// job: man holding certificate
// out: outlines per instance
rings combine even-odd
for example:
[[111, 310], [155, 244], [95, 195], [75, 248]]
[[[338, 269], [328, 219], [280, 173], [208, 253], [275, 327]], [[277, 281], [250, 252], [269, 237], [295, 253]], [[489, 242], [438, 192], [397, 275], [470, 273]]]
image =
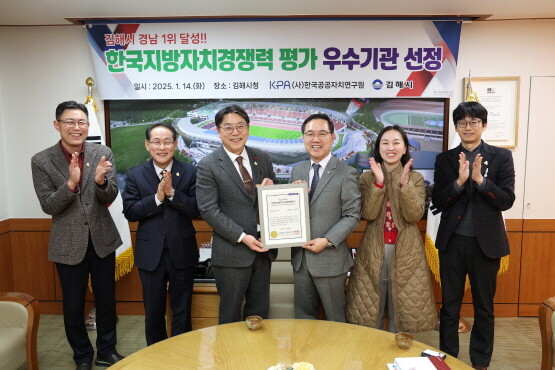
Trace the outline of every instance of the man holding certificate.
[[345, 239], [359, 223], [360, 217], [361, 196], [358, 183], [358, 174], [356, 170], [332, 156], [331, 149], [335, 140], [334, 126], [329, 116], [325, 114], [313, 114], [304, 121], [301, 127], [305, 148], [312, 159], [293, 167], [291, 182], [306, 182], [309, 187], [309, 204], [311, 239], [301, 247], [292, 248], [292, 263], [294, 271], [294, 292], [295, 318], [304, 319], [318, 319], [318, 297], [321, 300], [327, 319], [331, 321], [346, 322], [345, 284], [348, 270], [354, 264]]
[[[257, 315], [267, 318], [269, 310], [269, 297], [271, 262], [276, 259], [277, 249], [269, 250], [259, 241], [258, 214], [258, 199], [255, 185], [272, 185], [275, 178], [272, 164], [268, 156], [262, 151], [245, 146], [249, 133], [249, 117], [243, 109], [236, 105], [229, 105], [218, 112], [215, 117], [216, 128], [223, 145], [215, 151], [201, 160], [198, 165], [196, 195], [202, 218], [213, 228], [212, 249], [212, 261], [218, 292], [220, 296], [219, 317], [219, 324], [241, 321], [246, 316]], [[241, 315], [241, 307], [244, 299], [243, 315]]]

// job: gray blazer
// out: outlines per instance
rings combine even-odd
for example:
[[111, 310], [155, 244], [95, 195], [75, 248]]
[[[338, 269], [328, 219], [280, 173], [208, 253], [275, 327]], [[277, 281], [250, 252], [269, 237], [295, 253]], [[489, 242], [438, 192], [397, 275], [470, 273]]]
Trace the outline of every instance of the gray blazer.
[[[257, 253], [249, 248], [245, 244], [236, 242], [244, 231], [248, 235], [257, 236], [258, 212], [258, 202], [256, 188], [254, 194], [254, 198], [249, 197], [240, 175], [222, 146], [215, 151], [201, 160], [198, 165], [196, 195], [199, 209], [204, 220], [213, 228], [212, 251], [212, 263], [217, 266], [228, 267], [246, 267], [252, 265]], [[264, 178], [275, 179], [272, 164], [269, 157], [263, 151], [246, 147], [252, 171], [253, 184], [260, 184]], [[272, 261], [276, 258], [277, 250], [273, 249], [268, 252]]]
[[[360, 219], [361, 195], [358, 183], [359, 175], [356, 170], [332, 156], [326, 167], [310, 202], [310, 226], [312, 239], [326, 237], [335, 245], [317, 254], [306, 249], [306, 261], [309, 272], [314, 276], [322, 277], [327, 276], [336, 276], [346, 272], [354, 264], [345, 239], [359, 223]], [[294, 167], [292, 171], [291, 181], [302, 180], [308, 183], [309, 179], [310, 161], [305, 161]], [[302, 259], [302, 248], [296, 247], [292, 249], [292, 264], [295, 271], [299, 270]]]
[[108, 209], [108, 205], [117, 197], [118, 191], [115, 164], [107, 174], [108, 182], [106, 188], [102, 189], [96, 185], [94, 179], [96, 167], [102, 155], [113, 164], [114, 160], [111, 149], [100, 144], [84, 143], [84, 160], [82, 180], [82, 186], [77, 193], [73, 193], [66, 184], [69, 179], [69, 166], [58, 143], [34, 155], [31, 160], [33, 181], [36, 193], [43, 211], [52, 216], [52, 225], [48, 251], [48, 259], [53, 262], [74, 265], [80, 263], [84, 258], [88, 245], [88, 238], [90, 233], [96, 253], [102, 258], [107, 256], [122, 244], [119, 234]]

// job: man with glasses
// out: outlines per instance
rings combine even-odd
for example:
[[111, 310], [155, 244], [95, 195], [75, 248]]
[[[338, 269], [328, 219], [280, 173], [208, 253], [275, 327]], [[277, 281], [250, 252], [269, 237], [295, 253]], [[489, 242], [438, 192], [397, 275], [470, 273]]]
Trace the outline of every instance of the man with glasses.
[[[275, 176], [270, 158], [263, 151], [245, 146], [248, 137], [250, 120], [246, 112], [239, 105], [229, 105], [219, 111], [215, 116], [216, 129], [223, 145], [198, 163], [197, 198], [202, 218], [213, 228], [212, 247], [212, 261], [217, 288], [220, 296], [219, 317], [219, 324], [240, 321], [251, 315], [258, 315], [264, 318], [268, 318], [271, 262], [276, 258], [277, 253], [275, 249], [268, 251], [259, 240], [258, 203], [256, 185], [272, 185]], [[244, 301], [243, 315], [240, 310]]]
[[463, 298], [466, 278], [468, 274], [471, 287], [474, 310], [474, 321], [470, 342], [470, 359], [475, 369], [484, 369], [488, 367], [492, 356], [494, 337], [494, 299], [496, 288], [496, 279], [501, 257], [509, 255], [509, 246], [502, 212], [512, 207], [515, 199], [514, 191], [515, 175], [512, 155], [509, 150], [488, 145], [481, 138], [487, 127], [487, 110], [478, 102], [463, 102], [453, 111], [453, 119], [455, 128], [461, 140], [461, 145], [437, 156], [435, 165], [434, 186], [432, 194], [432, 202], [442, 214], [435, 244], [439, 251], [442, 303], [440, 314], [440, 349], [457, 358], [459, 351], [458, 331], [460, 310]]
[[192, 220], [199, 215], [196, 198], [196, 166], [177, 160], [174, 156], [178, 144], [176, 129], [169, 123], [156, 123], [146, 129], [145, 147], [151, 156], [150, 160], [129, 170], [122, 198], [125, 218], [133, 222], [138, 221], [135, 249], [135, 264], [138, 268], [143, 290], [143, 300], [145, 311], [145, 334], [147, 345], [151, 345], [167, 338], [166, 323], [166, 296], [169, 291], [172, 315], [171, 320], [171, 336], [175, 336], [192, 330], [191, 323], [191, 306], [194, 277], [194, 266], [198, 261], [199, 253]]
[[311, 239], [301, 247], [292, 248], [292, 263], [294, 271], [294, 295], [295, 317], [301, 319], [318, 319], [318, 299], [320, 299], [326, 315], [326, 319], [331, 321], [346, 322], [346, 309], [345, 286], [348, 270], [354, 264], [346, 242], [347, 236], [358, 226], [360, 218], [361, 194], [359, 188], [357, 171], [339, 160], [330, 153], [335, 140], [334, 125], [329, 116], [325, 114], [313, 114], [304, 121], [301, 127], [305, 148], [311, 159], [293, 167], [291, 179], [294, 182], [305, 182], [309, 185]]
[[108, 210], [108, 205], [117, 198], [118, 190], [112, 151], [106, 146], [86, 142], [89, 126], [87, 110], [85, 106], [74, 101], [66, 101], [57, 106], [53, 125], [62, 138], [56, 144], [34, 155], [32, 159], [32, 175], [35, 190], [43, 211], [53, 217], [47, 258], [55, 263], [62, 289], [64, 322], [67, 339], [74, 353], [73, 357], [77, 369], [91, 369], [94, 350], [87, 333], [84, 317], [85, 296], [90, 276], [95, 299], [97, 330], [97, 357], [96, 366], [110, 366], [123, 358], [116, 350], [115, 271], [115, 249], [123, 243]]

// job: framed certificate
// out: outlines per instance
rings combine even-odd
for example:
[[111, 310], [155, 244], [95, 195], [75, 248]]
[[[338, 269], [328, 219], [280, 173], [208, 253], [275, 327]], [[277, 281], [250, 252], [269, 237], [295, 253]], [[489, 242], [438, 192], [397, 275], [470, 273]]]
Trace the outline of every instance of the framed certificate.
[[260, 229], [261, 227], [261, 240], [265, 248], [277, 248], [299, 246], [310, 240], [310, 227], [309, 210], [308, 191], [306, 182], [297, 184], [270, 185], [261, 187], [257, 187], [258, 194]]
[[[485, 141], [489, 144], [501, 147], [510, 148], [515, 148], [517, 144], [518, 121], [519, 115], [519, 91], [520, 77], [471, 77], [472, 90], [478, 95], [479, 102], [488, 110], [488, 122], [487, 129], [484, 133]], [[467, 97], [468, 77], [464, 79], [465, 93]]]

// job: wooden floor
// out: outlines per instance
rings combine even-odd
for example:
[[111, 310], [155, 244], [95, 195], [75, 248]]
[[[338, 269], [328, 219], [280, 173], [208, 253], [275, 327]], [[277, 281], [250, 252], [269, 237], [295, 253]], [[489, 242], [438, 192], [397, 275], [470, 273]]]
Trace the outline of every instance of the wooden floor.
[[[539, 369], [541, 361], [541, 342], [537, 318], [524, 318], [496, 318], [495, 339], [495, 346], [492, 362], [489, 369], [494, 370]], [[38, 335], [38, 352], [40, 370], [47, 370], [52, 369], [59, 370], [74, 369], [75, 365], [72, 359], [72, 352], [65, 338], [62, 315], [42, 315]], [[144, 316], [119, 316], [117, 349], [123, 355], [128, 355], [145, 347], [144, 332]], [[439, 335], [437, 331], [417, 333], [416, 339], [433, 347], [438, 347], [438, 339]], [[460, 334], [461, 346], [460, 360], [470, 365], [468, 353], [468, 345], [471, 333]], [[95, 344], [96, 332], [89, 332], [92, 343]], [[468, 323], [472, 323], [472, 319], [468, 319]]]

